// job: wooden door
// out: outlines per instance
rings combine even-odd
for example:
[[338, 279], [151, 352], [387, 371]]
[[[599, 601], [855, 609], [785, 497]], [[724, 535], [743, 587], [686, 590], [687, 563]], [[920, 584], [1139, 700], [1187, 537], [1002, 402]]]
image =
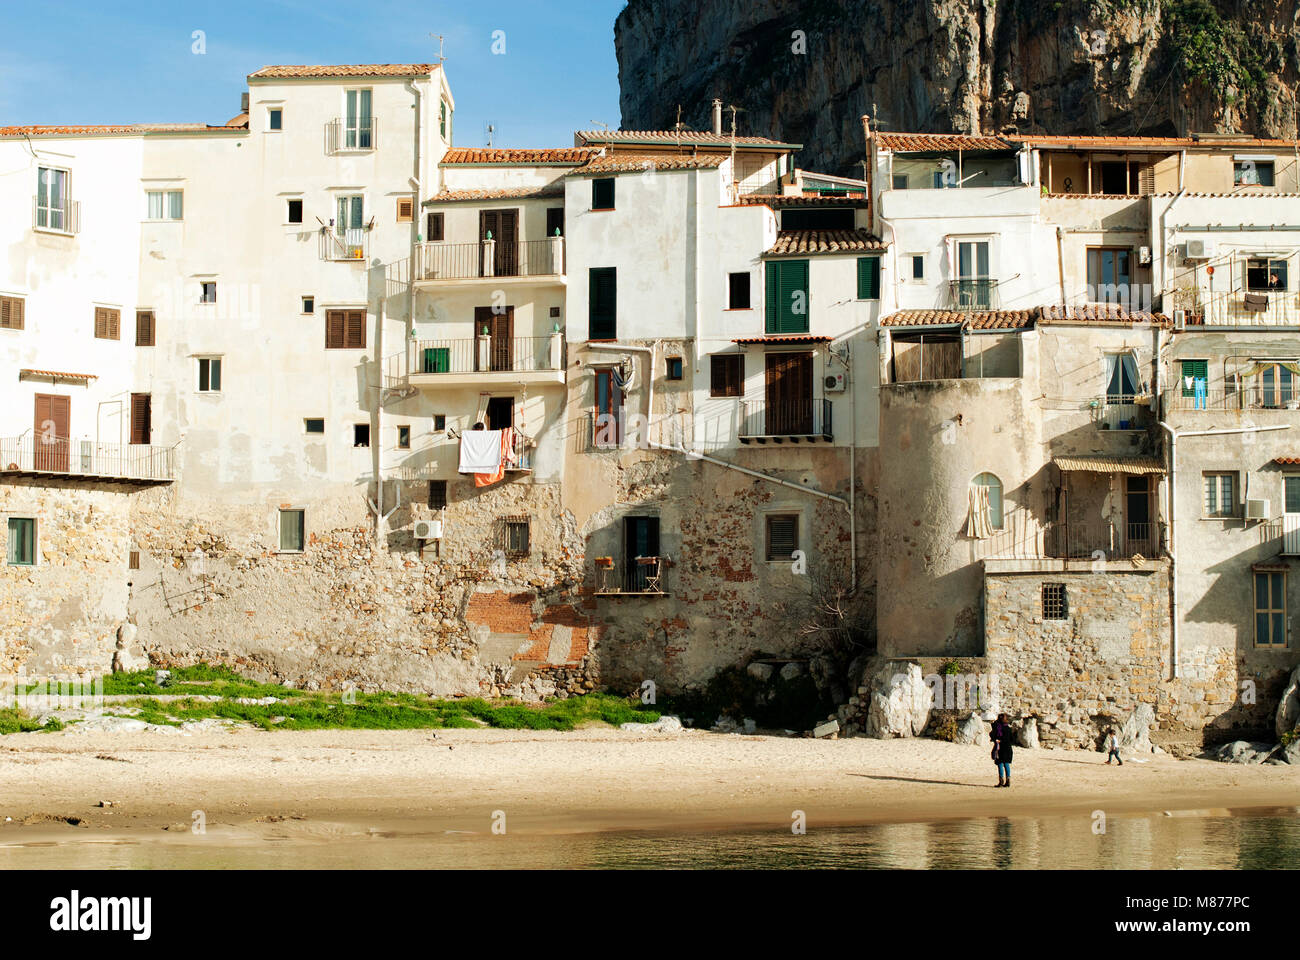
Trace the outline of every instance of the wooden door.
[[482, 335], [485, 329], [489, 338], [489, 354], [488, 371], [509, 371], [514, 369], [513, 347], [513, 306], [506, 306], [503, 313], [497, 312], [491, 307], [475, 307], [475, 335]]
[[151, 395], [147, 393], [132, 393], [131, 401], [130, 444], [149, 444], [151, 439]]
[[494, 276], [515, 276], [519, 275], [518, 238], [518, 210], [486, 210], [480, 212], [480, 241], [486, 241], [490, 235], [495, 242], [494, 269]]
[[765, 433], [770, 436], [805, 436], [814, 434], [813, 397], [813, 365], [811, 352], [795, 353], [770, 353], [766, 355], [766, 422]]
[[624, 556], [624, 589], [630, 592], [645, 592], [650, 578], [657, 572], [657, 565], [638, 563], [638, 558], [658, 558], [660, 554], [659, 531], [659, 518], [647, 516], [625, 517]]
[[39, 471], [69, 472], [70, 396], [35, 394], [34, 436], [34, 468]]

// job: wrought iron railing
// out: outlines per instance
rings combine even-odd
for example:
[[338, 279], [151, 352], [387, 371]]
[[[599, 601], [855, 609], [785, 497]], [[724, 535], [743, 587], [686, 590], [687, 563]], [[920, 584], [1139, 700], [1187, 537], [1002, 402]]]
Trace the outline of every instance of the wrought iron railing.
[[1150, 408], [1149, 403], [1138, 403], [1136, 397], [1131, 395], [1108, 395], [1093, 399], [1091, 404], [1095, 421], [1100, 429], [1113, 430], [1145, 430], [1151, 423]]
[[507, 242], [493, 240], [462, 242], [429, 242], [418, 244], [416, 252], [416, 280], [460, 280], [499, 277], [534, 277], [563, 275], [565, 271], [565, 249], [563, 236], [539, 240]]
[[325, 126], [325, 149], [328, 154], [349, 151], [367, 151], [376, 149], [378, 121], [375, 116], [351, 119], [337, 118], [327, 122]]
[[61, 203], [53, 205], [40, 203], [39, 195], [33, 197], [33, 226], [38, 229], [73, 234], [80, 233], [80, 202], [65, 198]]
[[630, 595], [653, 596], [666, 594], [665, 574], [668, 558], [656, 556], [625, 559], [621, 558], [597, 558], [595, 573], [597, 595]]
[[994, 310], [1000, 308], [1000, 300], [997, 280], [988, 278], [964, 278], [949, 281], [946, 308], [950, 310], [968, 312]]
[[1208, 383], [1198, 390], [1195, 386], [1188, 388], [1180, 379], [1175, 387], [1166, 393], [1166, 404], [1168, 409], [1183, 411], [1207, 410], [1214, 411], [1236, 411], [1254, 409], [1300, 409], [1300, 375], [1288, 381], [1264, 383], [1259, 376], [1233, 378]]
[[829, 440], [833, 438], [832, 403], [827, 398], [770, 402], [763, 400], [743, 401], [740, 405], [740, 421], [738, 434], [741, 439], [820, 438]]
[[481, 372], [520, 372], [553, 370], [558, 368], [553, 356], [555, 336], [538, 337], [502, 338], [482, 336], [477, 338], [441, 340], [416, 340], [410, 342], [410, 369], [412, 374], [455, 374]]
[[1272, 325], [1281, 326], [1300, 325], [1300, 294], [1295, 291], [1250, 291], [1239, 290], [1218, 292], [1195, 291], [1189, 296], [1175, 297], [1178, 306], [1185, 306], [1189, 313], [1200, 317], [1203, 324], [1210, 326], [1216, 325], [1233, 326]]
[[169, 481], [175, 479], [174, 448], [154, 445], [107, 443], [89, 439], [48, 437], [32, 434], [14, 438], [0, 438], [0, 472], [56, 474], [122, 479]]
[[328, 261], [342, 261], [365, 262], [368, 255], [369, 230], [365, 228], [350, 228], [341, 233], [332, 228], [324, 227], [319, 230], [320, 259]]

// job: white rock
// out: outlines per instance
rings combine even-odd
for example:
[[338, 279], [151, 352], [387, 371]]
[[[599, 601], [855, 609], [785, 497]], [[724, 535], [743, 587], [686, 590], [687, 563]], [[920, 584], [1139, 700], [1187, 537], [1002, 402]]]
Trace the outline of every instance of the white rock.
[[1025, 720], [1017, 733], [1017, 742], [1019, 746], [1028, 749], [1038, 749], [1039, 745], [1037, 718], [1032, 717]]
[[979, 746], [985, 746], [989, 744], [988, 736], [990, 727], [978, 714], [972, 713], [959, 727], [954, 742], [960, 744], [973, 744]]
[[836, 720], [832, 719], [813, 728], [813, 738], [823, 738], [839, 732], [839, 724]]
[[747, 669], [748, 674], [761, 682], [768, 682], [771, 678], [774, 672], [773, 665], [765, 663], [756, 662], [748, 664]]
[[1285, 733], [1295, 729], [1300, 720], [1300, 665], [1294, 669], [1283, 692], [1275, 716], [1275, 732], [1279, 738]]
[[675, 716], [665, 715], [658, 720], [650, 723], [627, 722], [620, 725], [620, 730], [642, 733], [672, 733], [681, 732], [683, 727], [679, 718]]
[[920, 665], [915, 663], [885, 663], [871, 680], [871, 699], [867, 710], [866, 735], [878, 739], [920, 736], [929, 721], [932, 701], [931, 692], [923, 677]]
[[780, 674], [781, 679], [785, 681], [789, 681], [801, 676], [805, 673], [805, 668], [802, 663], [793, 662], [785, 664], [781, 667]]

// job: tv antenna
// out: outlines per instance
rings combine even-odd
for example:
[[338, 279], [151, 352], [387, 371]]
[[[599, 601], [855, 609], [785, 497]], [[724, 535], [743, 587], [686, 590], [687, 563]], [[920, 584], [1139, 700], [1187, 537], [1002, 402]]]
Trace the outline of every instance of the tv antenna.
[[445, 36], [431, 33], [428, 36], [432, 39], [437, 39], [439, 43], [439, 47], [438, 62], [440, 66], [445, 62]]
[[495, 125], [490, 122], [486, 124], [486, 147], [491, 148], [494, 144]]
[[602, 132], [608, 132], [609, 128], [608, 124], [602, 121], [593, 120], [589, 122], [591, 122], [594, 127], [598, 127]]

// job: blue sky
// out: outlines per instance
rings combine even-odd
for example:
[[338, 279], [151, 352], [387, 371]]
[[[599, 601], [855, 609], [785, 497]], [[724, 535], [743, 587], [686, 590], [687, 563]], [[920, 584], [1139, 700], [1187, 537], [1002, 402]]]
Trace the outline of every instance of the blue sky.
[[[455, 132], [457, 146], [483, 146], [487, 122], [495, 124], [497, 146], [570, 146], [573, 132], [603, 122], [616, 129], [620, 121], [613, 23], [625, 0], [423, 0], [231, 0], [172, 3], [143, 0], [0, 0], [0, 125], [154, 122], [225, 122], [237, 113], [247, 74], [267, 64], [425, 62], [437, 60], [437, 33], [446, 37], [446, 67], [457, 105]], [[505, 31], [505, 54], [492, 55], [493, 32]], [[195, 30], [204, 31], [206, 53], [192, 53]]]

